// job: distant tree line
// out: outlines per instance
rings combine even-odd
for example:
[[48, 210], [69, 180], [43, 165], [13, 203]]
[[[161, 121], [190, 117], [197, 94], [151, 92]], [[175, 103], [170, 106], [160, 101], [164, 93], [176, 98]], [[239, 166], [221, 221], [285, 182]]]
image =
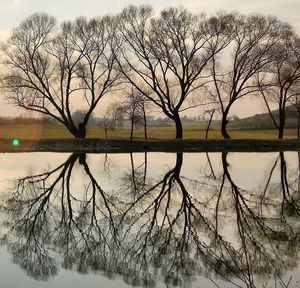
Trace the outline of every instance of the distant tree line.
[[[87, 126], [96, 108], [104, 97], [108, 98], [112, 95], [118, 95], [118, 100], [108, 106], [103, 117], [106, 127], [111, 119], [121, 121], [125, 118], [130, 119], [132, 136], [134, 125], [142, 125], [147, 139], [147, 115], [151, 109], [162, 112], [176, 126], [176, 139], [183, 139], [182, 112], [202, 105], [209, 119], [209, 126], [215, 114], [221, 115], [221, 132], [224, 138], [230, 138], [227, 128], [232, 107], [238, 105], [240, 99], [254, 96], [263, 98], [275, 128], [278, 130], [278, 138], [283, 138], [287, 105], [294, 105], [300, 112], [300, 40], [292, 26], [273, 17], [260, 15], [245, 15], [221, 12], [209, 17], [202, 14], [191, 13], [185, 8], [170, 8], [163, 10], [156, 16], [151, 6], [145, 5], [140, 7], [130, 6], [117, 15], [97, 17], [89, 20], [83, 17], [58, 25], [54, 17], [44, 13], [36, 13], [30, 16], [14, 29], [12, 35], [1, 48], [5, 62], [1, 79], [1, 86], [6, 98], [12, 103], [29, 111], [34, 111], [54, 119], [63, 125], [77, 138], [85, 138]], [[74, 113], [76, 105], [80, 100], [82, 104], [81, 114]], [[271, 111], [271, 103], [276, 103], [278, 110], [278, 116]]]

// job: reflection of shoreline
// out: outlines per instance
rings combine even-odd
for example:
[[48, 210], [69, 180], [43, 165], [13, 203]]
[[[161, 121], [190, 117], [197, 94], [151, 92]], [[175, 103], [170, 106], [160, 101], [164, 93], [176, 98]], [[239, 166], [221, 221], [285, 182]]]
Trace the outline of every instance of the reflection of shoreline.
[[116, 153], [139, 152], [261, 152], [296, 151], [300, 151], [300, 141], [297, 139], [271, 140], [240, 140], [236, 139], [224, 140], [166, 140], [144, 141], [114, 140], [86, 139], [52, 140], [20, 140], [20, 146], [14, 146], [11, 144], [11, 140], [2, 140], [0, 142], [0, 152], [38, 152], [42, 151], [47, 152], [91, 153]]
[[[51, 170], [29, 175], [18, 181], [12, 194], [7, 194], [5, 213], [7, 213], [7, 224], [12, 230], [3, 240], [15, 260], [28, 274], [37, 279], [46, 279], [57, 272], [58, 266], [52, 260], [50, 251], [55, 250], [62, 258], [62, 267], [84, 273], [91, 271], [99, 271], [108, 277], [121, 276], [126, 283], [153, 287], [158, 280], [169, 284], [182, 286], [193, 281], [194, 277], [205, 274], [211, 277], [216, 273], [223, 279], [234, 281], [238, 278], [249, 287], [255, 287], [255, 275], [259, 275], [266, 280], [271, 275], [278, 277], [283, 269], [291, 269], [297, 264], [293, 255], [298, 251], [297, 240], [299, 230], [290, 219], [272, 204], [282, 200], [279, 193], [274, 196], [271, 185], [267, 191], [246, 191], [237, 186], [231, 173], [230, 157], [224, 152], [222, 156], [222, 170], [213, 171], [214, 165], [210, 164], [209, 179], [200, 173], [199, 179], [189, 179], [183, 171], [184, 155], [179, 152], [172, 167], [157, 177], [148, 177], [147, 166], [149, 160], [145, 154], [144, 164], [135, 165], [133, 155], [128, 155], [131, 170], [120, 180], [119, 190], [107, 191], [102, 188], [102, 181], [90, 168], [84, 154], [71, 154], [67, 160]], [[231, 213], [230, 221], [237, 230], [235, 243], [231, 243], [222, 236], [222, 226], [227, 220], [226, 213]], [[74, 195], [71, 180], [79, 169], [84, 171], [82, 193]], [[259, 211], [268, 210], [271, 204], [277, 212], [269, 219]], [[207, 178], [212, 185], [208, 186], [202, 180]], [[280, 173], [287, 173], [289, 167], [285, 167]], [[40, 270], [36, 269], [34, 265], [39, 265]]]

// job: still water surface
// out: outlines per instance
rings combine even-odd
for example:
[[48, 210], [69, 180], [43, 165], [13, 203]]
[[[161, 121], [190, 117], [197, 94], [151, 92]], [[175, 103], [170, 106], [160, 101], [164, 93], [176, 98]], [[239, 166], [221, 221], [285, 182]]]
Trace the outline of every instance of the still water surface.
[[300, 245], [300, 197], [299, 156], [297, 152], [275, 153], [190, 153], [82, 154], [36, 153], [0, 154], [0, 240], [0, 287], [133, 287], [300, 287], [299, 255]]

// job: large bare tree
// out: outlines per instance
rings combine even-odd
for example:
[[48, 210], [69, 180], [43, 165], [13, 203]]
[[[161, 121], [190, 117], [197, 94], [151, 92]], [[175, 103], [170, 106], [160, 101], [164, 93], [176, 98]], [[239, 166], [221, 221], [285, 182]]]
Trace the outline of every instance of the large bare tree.
[[273, 17], [267, 17], [260, 15], [246, 16], [237, 14], [235, 17], [235, 24], [231, 32], [232, 37], [230, 45], [228, 47], [228, 51], [219, 58], [214, 54], [212, 58], [213, 89], [209, 92], [219, 101], [222, 114], [221, 125], [221, 133], [224, 138], [230, 138], [227, 130], [228, 116], [233, 105], [240, 99], [252, 94], [253, 95], [259, 91], [259, 87], [255, 82], [255, 76], [271, 63], [274, 57], [273, 48], [279, 41], [284, 33], [290, 29], [290, 26], [281, 22], [277, 19]]
[[[300, 81], [300, 39], [291, 31], [283, 36], [281, 40], [273, 49], [275, 57], [268, 67], [267, 70], [263, 77], [258, 77], [259, 81], [260, 91], [264, 100], [274, 125], [278, 131], [278, 138], [281, 139], [284, 135], [286, 112], [286, 108], [292, 101], [296, 99], [299, 93]], [[275, 103], [277, 107], [278, 111], [271, 111], [270, 104]], [[278, 113], [278, 115], [274, 114]]]
[[[64, 22], [58, 28], [55, 18], [44, 13], [35, 13], [27, 18], [14, 30], [12, 35], [2, 49], [4, 53], [6, 66], [1, 85], [5, 88], [8, 99], [13, 103], [25, 109], [53, 117], [62, 124], [77, 138], [85, 138], [87, 124], [92, 113], [103, 96], [115, 88], [120, 79], [120, 73], [114, 69], [116, 50], [111, 49], [114, 40], [115, 22], [113, 18], [107, 16], [88, 20], [84, 18], [79, 18], [72, 22]], [[85, 112], [81, 120], [77, 125], [72, 118], [72, 109], [84, 100]]]
[[176, 128], [176, 139], [183, 138], [183, 133], [180, 112], [195, 107], [200, 104], [199, 90], [208, 79], [208, 75], [206, 69], [213, 56], [229, 44], [228, 32], [231, 28], [233, 18], [231, 14], [222, 14], [207, 19], [204, 15], [195, 15], [182, 8], [171, 8], [162, 11], [158, 17], [153, 17], [153, 12], [151, 6], [143, 6], [139, 7], [131, 6], [122, 11], [119, 17], [119, 37], [123, 40], [119, 59], [120, 69], [130, 83], [147, 98], [160, 108], [165, 115], [174, 121]]

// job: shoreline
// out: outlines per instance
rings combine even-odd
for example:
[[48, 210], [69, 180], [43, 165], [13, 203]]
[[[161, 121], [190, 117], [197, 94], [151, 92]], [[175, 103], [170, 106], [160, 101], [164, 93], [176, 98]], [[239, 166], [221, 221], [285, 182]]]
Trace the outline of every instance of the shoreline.
[[4, 139], [0, 141], [0, 153], [13, 152], [56, 152], [91, 153], [119, 153], [142, 152], [223, 152], [267, 152], [290, 151], [300, 151], [300, 139], [264, 140], [243, 139], [243, 140], [228, 139], [212, 140], [214, 139], [202, 140], [135, 140], [131, 142], [128, 140], [114, 140], [92, 139], [73, 139], [41, 140], [31, 140], [19, 139], [19, 145], [13, 147], [12, 140]]

